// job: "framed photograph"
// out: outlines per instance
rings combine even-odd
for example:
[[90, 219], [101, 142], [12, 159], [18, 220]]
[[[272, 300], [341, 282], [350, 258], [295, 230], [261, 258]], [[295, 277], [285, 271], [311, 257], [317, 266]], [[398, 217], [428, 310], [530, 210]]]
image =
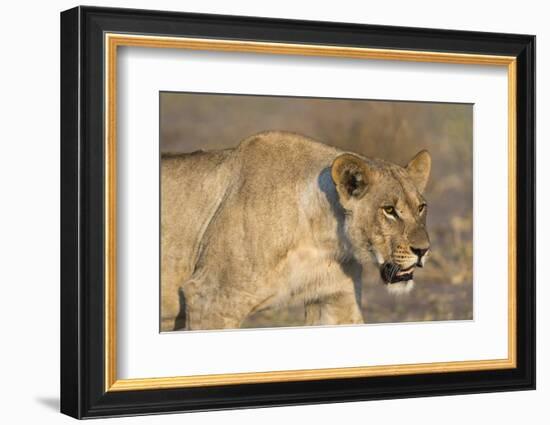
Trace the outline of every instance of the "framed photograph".
[[534, 36], [121, 9], [78, 7], [61, 13], [61, 247], [61, 412], [80, 418], [535, 389], [535, 235]]

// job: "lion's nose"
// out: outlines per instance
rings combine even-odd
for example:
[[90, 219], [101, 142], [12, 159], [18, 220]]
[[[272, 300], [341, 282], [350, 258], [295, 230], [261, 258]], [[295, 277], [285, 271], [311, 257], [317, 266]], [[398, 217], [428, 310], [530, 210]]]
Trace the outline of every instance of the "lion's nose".
[[422, 261], [421, 261], [423, 256], [424, 256], [429, 249], [430, 248], [420, 248], [410, 247], [411, 251], [418, 257], [418, 260], [416, 265], [419, 267], [423, 267]]

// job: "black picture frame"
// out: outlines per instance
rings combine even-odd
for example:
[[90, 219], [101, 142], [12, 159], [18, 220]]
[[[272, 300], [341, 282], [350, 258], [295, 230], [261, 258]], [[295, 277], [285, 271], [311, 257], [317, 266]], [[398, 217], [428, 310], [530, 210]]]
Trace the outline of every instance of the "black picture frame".
[[[535, 389], [535, 37], [530, 35], [490, 33], [275, 19], [88, 7], [77, 7], [61, 13], [61, 412], [76, 418], [81, 418], [321, 403]], [[106, 32], [130, 33], [305, 44], [513, 56], [517, 58], [517, 247], [517, 367], [511, 369], [287, 382], [112, 392], [105, 391], [104, 254], [104, 181], [105, 173], [103, 136], [104, 132], [104, 36]]]

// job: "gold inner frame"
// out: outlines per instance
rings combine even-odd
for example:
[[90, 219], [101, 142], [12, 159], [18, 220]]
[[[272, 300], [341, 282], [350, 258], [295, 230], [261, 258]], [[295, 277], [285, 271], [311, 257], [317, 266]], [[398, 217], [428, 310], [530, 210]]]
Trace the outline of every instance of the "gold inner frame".
[[[243, 41], [170, 37], [105, 33], [105, 135], [105, 294], [105, 391], [123, 391], [242, 384], [398, 375], [503, 369], [516, 368], [516, 142], [516, 58], [512, 56], [503, 56], [383, 49]], [[119, 46], [241, 52], [272, 54], [336, 57], [348, 58], [481, 65], [507, 66], [508, 79], [508, 357], [504, 359], [370, 366], [220, 374], [130, 379], [118, 379], [116, 371], [117, 354], [116, 299], [116, 148], [117, 50]]]

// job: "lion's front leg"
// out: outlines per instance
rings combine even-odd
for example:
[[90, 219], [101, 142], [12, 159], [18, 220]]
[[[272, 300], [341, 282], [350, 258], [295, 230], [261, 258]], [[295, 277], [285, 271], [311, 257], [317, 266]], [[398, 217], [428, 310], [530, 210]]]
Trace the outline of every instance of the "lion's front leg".
[[353, 291], [347, 291], [330, 295], [306, 304], [305, 307], [305, 313], [306, 325], [328, 325], [351, 324], [359, 324], [364, 323], [362, 314]]

